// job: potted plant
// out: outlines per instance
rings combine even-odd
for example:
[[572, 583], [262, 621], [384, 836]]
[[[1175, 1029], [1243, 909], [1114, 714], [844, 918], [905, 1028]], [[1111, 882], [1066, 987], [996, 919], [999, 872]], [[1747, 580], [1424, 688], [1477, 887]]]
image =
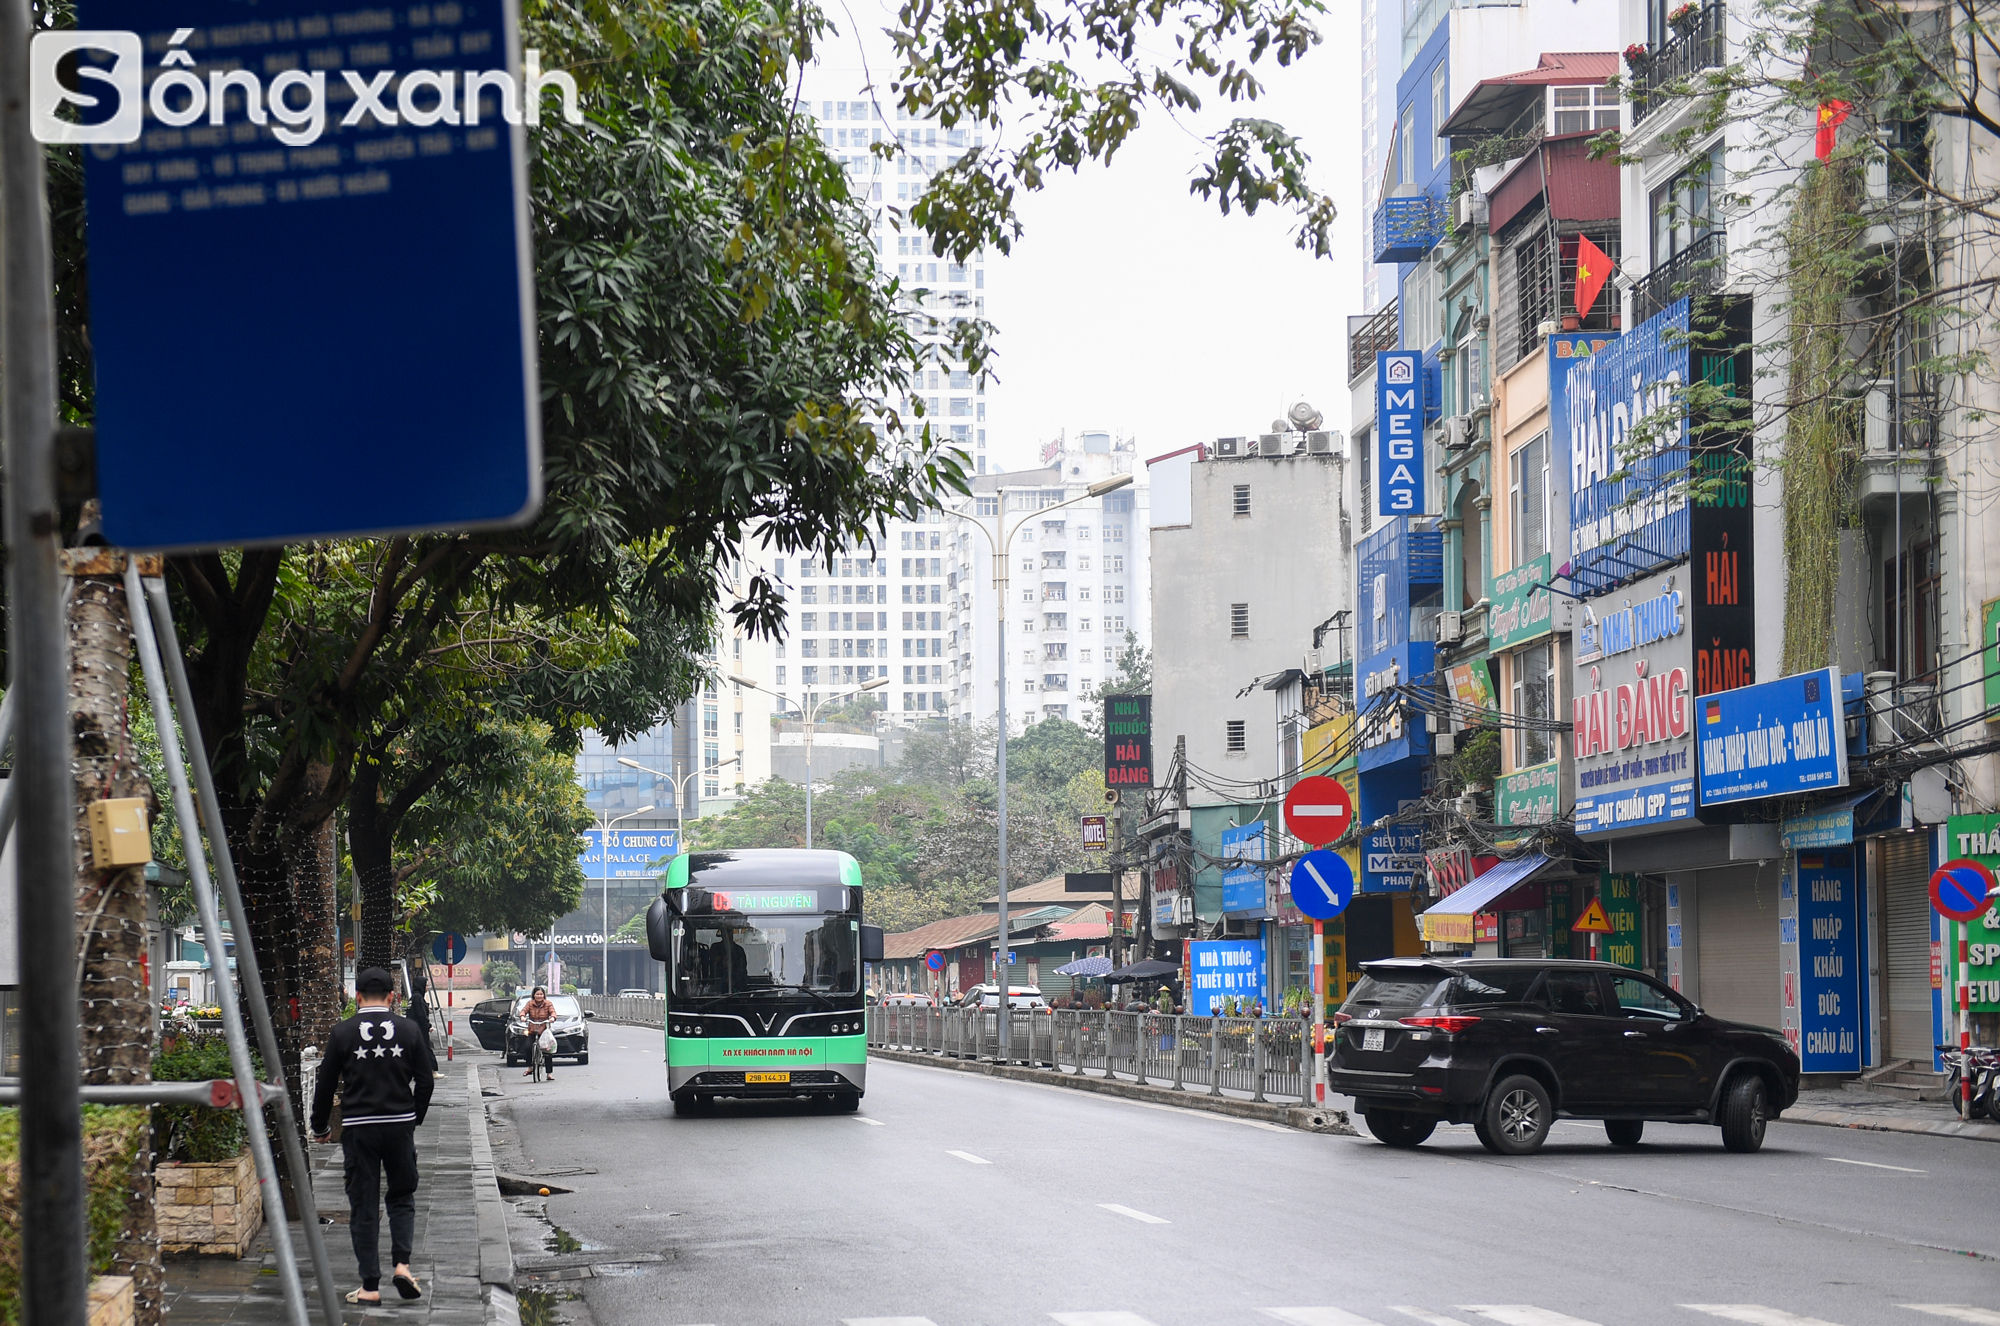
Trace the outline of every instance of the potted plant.
[[1650, 61], [1651, 53], [1648, 47], [1642, 43], [1633, 43], [1624, 49], [1623, 58], [1628, 68], [1635, 72], [1642, 71]]
[[1685, 35], [1695, 30], [1701, 20], [1702, 6], [1694, 0], [1689, 0], [1669, 12], [1667, 19], [1669, 26], [1677, 33]]
[[[244, 1256], [263, 1219], [259, 1182], [248, 1148], [244, 1112], [187, 1105], [156, 1105], [153, 1115], [158, 1228], [164, 1255]], [[153, 1077], [159, 1081], [203, 1081], [235, 1077], [224, 1036], [212, 1034], [186, 1033], [172, 1037], [153, 1063]]]

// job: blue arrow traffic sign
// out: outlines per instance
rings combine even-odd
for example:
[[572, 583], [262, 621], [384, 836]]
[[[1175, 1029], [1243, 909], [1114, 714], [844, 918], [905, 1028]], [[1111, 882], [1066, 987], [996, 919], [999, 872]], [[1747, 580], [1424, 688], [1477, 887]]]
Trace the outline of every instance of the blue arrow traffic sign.
[[1345, 858], [1335, 851], [1322, 849], [1310, 852], [1295, 863], [1290, 878], [1290, 890], [1294, 906], [1302, 913], [1317, 920], [1331, 919], [1341, 914], [1352, 899], [1355, 883], [1352, 871]]
[[432, 949], [435, 960], [443, 964], [454, 965], [464, 960], [467, 950], [467, 945], [463, 936], [456, 932], [444, 932], [434, 938]]

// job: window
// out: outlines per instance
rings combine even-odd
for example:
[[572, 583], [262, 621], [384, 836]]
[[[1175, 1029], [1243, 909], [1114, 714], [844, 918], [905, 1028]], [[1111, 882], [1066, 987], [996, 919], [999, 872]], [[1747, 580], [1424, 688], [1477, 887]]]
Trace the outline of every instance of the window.
[[1043, 585], [1043, 599], [1050, 601], [1062, 601], [1067, 599], [1067, 585], [1062, 582], [1048, 582]]
[[1400, 149], [1399, 183], [1412, 184], [1417, 182], [1419, 168], [1417, 154], [1417, 111], [1413, 102], [1402, 108], [1398, 130]]
[[1230, 610], [1230, 634], [1232, 639], [1249, 639], [1249, 607], [1247, 603], [1233, 603]]
[[806, 632], [812, 632], [818, 630], [818, 613], [814, 612], [801, 613], [801, 629]]
[[975, 502], [975, 513], [979, 516], [997, 516], [999, 512], [999, 497], [976, 497]]
[[[1938, 657], [1938, 612], [1941, 582], [1937, 546], [1933, 541], [1912, 545], [1903, 557], [1889, 560], [1884, 569], [1884, 599], [1886, 651], [1894, 671], [1904, 680], [1920, 677], [1936, 668]], [[1914, 572], [1915, 586], [1910, 584]]]
[[1545, 432], [1514, 452], [1510, 458], [1510, 503], [1513, 527], [1513, 561], [1518, 567], [1550, 551], [1549, 541], [1552, 480], [1548, 462], [1549, 440]]
[[786, 679], [786, 667], [782, 665], [775, 667], [775, 684], [780, 687], [783, 687], [787, 684]]
[[1602, 1015], [1606, 1012], [1596, 971], [1557, 971], [1548, 972], [1541, 994], [1541, 1000], [1555, 1013], [1578, 1015]]
[[719, 711], [716, 705], [705, 705], [703, 712], [703, 736], [708, 737], [714, 737], [719, 735]]
[[1042, 686], [1043, 691], [1064, 691], [1068, 690], [1067, 681], [1067, 674], [1044, 674]]
[[1068, 655], [1068, 647], [1066, 643], [1056, 642], [1044, 644], [1044, 660], [1049, 661], [1057, 661], [1066, 660]]
[[1119, 633], [1123, 633], [1126, 629], [1124, 616], [1118, 616], [1116, 617], [1107, 619], [1107, 629]]
[[[1065, 569], [1066, 559], [1066, 553], [1062, 551], [1047, 551], [1042, 554], [1042, 569]], [[1029, 567], [1023, 569], [1033, 569]]]
[[1091, 558], [1087, 555], [1080, 555], [1077, 565], [1077, 569], [1086, 570], [1091, 570]]
[[1093, 628], [1093, 618], [1086, 616], [1080, 618], [1078, 624], [1079, 631], [1090, 632]]
[[[1522, 718], [1549, 719], [1554, 718], [1555, 688], [1553, 649], [1547, 640], [1515, 652], [1513, 659], [1512, 713]], [[1523, 767], [1543, 763], [1556, 757], [1555, 735], [1545, 731], [1516, 729], [1516, 767]]]
[[1066, 613], [1046, 613], [1045, 618], [1046, 628], [1053, 631], [1066, 630], [1068, 618]]
[[1104, 569], [1111, 573], [1123, 573], [1125, 566], [1125, 558], [1121, 555], [1115, 555], [1105, 557]]
[[818, 684], [818, 676], [819, 670], [817, 666], [801, 666], [801, 682], [803, 686], [812, 686]]
[[1679, 1021], [1687, 1016], [1686, 1010], [1670, 993], [1649, 981], [1634, 976], [1613, 976], [1612, 981], [1613, 997], [1619, 1009], [1628, 1017], [1672, 1021]]
[[819, 587], [815, 585], [803, 586], [801, 593], [801, 602], [805, 604], [814, 604], [818, 602]]
[[1225, 742], [1227, 753], [1244, 753], [1246, 748], [1246, 720], [1227, 720], [1225, 724]]
[[1716, 191], [1725, 179], [1721, 145], [1717, 145], [1669, 183], [1653, 191], [1650, 204], [1653, 221], [1653, 264], [1657, 267], [1723, 227]]
[[1553, 87], [1553, 110], [1551, 118], [1554, 134], [1559, 135], [1617, 128], [1619, 123], [1618, 100], [1616, 92], [1601, 86]]
[[1233, 516], [1238, 517], [1248, 517], [1251, 513], [1251, 490], [1249, 484], [1236, 484], [1233, 488]]
[[1081, 662], [1088, 663], [1092, 662], [1092, 650], [1088, 648], [1084, 648], [1080, 650], [1079, 658]]
[[1449, 141], [1441, 132], [1451, 113], [1446, 61], [1441, 60], [1431, 71], [1431, 123], [1433, 130], [1433, 146], [1432, 165], [1442, 165], [1449, 157]]

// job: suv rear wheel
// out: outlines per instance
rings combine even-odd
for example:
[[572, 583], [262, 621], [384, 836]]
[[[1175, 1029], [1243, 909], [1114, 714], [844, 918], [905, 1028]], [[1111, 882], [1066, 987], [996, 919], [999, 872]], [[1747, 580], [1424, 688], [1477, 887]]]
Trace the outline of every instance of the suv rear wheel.
[[1419, 1146], [1432, 1134], [1437, 1124], [1435, 1117], [1412, 1114], [1404, 1111], [1373, 1109], [1364, 1116], [1370, 1133], [1379, 1141], [1388, 1146], [1405, 1149]]
[[1485, 1128], [1479, 1139], [1493, 1152], [1508, 1155], [1526, 1155], [1538, 1150], [1545, 1140], [1552, 1124], [1553, 1106], [1547, 1089], [1535, 1078], [1524, 1075], [1514, 1075], [1500, 1081], [1489, 1093], [1480, 1121]]
[[1720, 1114], [1720, 1125], [1725, 1149], [1737, 1153], [1754, 1153], [1762, 1147], [1768, 1119], [1768, 1092], [1762, 1077], [1753, 1072], [1746, 1072], [1731, 1080], [1726, 1090]]
[[1635, 1147], [1639, 1145], [1643, 1134], [1644, 1120], [1616, 1119], [1606, 1119], [1604, 1125], [1609, 1140], [1612, 1145], [1623, 1148]]

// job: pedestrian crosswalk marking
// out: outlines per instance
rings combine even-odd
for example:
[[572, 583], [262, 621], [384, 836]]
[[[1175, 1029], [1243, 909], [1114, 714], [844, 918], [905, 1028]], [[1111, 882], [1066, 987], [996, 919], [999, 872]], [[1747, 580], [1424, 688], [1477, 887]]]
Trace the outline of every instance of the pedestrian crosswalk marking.
[[[1149, 1224], [1169, 1224], [1169, 1220], [1122, 1205], [1113, 1203], [1100, 1203], [1100, 1208]], [[1106, 1322], [1102, 1326], [1116, 1326], [1116, 1323]], [[1082, 1326], [1092, 1326], [1088, 1322]]]
[[978, 1165], [987, 1165], [993, 1163], [988, 1160], [963, 1150], [949, 1150], [947, 1153], [973, 1164]]
[[1103, 1312], [1082, 1312], [1050, 1313], [1050, 1317], [1061, 1326], [1154, 1326], [1151, 1322], [1135, 1313], [1119, 1311]]
[[1395, 1306], [1389, 1310], [1412, 1317], [1422, 1322], [1427, 1326], [1464, 1326], [1458, 1319], [1444, 1317], [1414, 1306]]
[[1532, 1305], [1457, 1305], [1460, 1311], [1476, 1313], [1507, 1326], [1598, 1326], [1598, 1324]]
[[1685, 1308], [1753, 1326], [1834, 1326], [1820, 1319], [1796, 1314], [1784, 1310], [1749, 1304], [1681, 1304]]
[[921, 1317], [873, 1317], [842, 1319], [843, 1326], [936, 1326], [930, 1319]]
[[1966, 1305], [1948, 1304], [1902, 1304], [1906, 1309], [1982, 1326], [2000, 1326], [2000, 1311]]
[[[870, 1118], [864, 1116], [852, 1115], [849, 1118], [858, 1123], [875, 1126], [884, 1126], [883, 1121]], [[882, 1319], [885, 1320], [895, 1320], [893, 1319]]]
[[1260, 1309], [1264, 1314], [1294, 1326], [1381, 1326], [1377, 1322], [1331, 1307], [1290, 1307]]

